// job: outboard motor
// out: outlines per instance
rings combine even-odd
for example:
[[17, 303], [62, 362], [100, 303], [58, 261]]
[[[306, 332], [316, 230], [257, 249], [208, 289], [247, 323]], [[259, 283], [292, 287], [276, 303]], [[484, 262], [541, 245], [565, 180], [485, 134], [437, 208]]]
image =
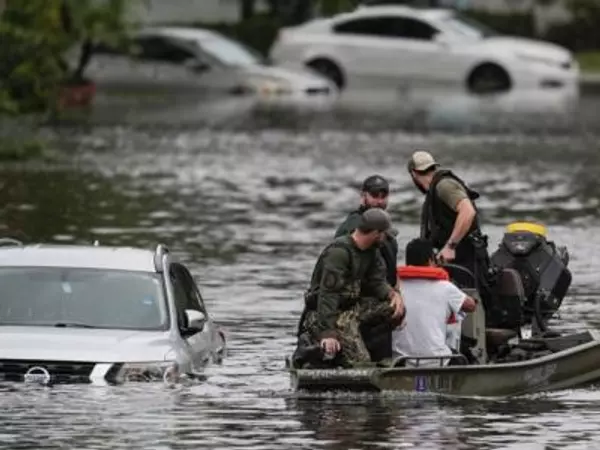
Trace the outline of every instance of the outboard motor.
[[537, 326], [542, 332], [546, 330], [546, 322], [560, 307], [572, 280], [572, 275], [567, 267], [569, 260], [568, 250], [564, 247], [558, 247], [551, 241], [546, 240], [547, 232], [545, 226], [524, 222], [509, 224], [498, 249], [491, 256], [492, 265], [499, 269], [515, 269], [519, 274], [524, 290], [525, 301], [523, 305], [523, 324], [532, 324], [534, 317]]

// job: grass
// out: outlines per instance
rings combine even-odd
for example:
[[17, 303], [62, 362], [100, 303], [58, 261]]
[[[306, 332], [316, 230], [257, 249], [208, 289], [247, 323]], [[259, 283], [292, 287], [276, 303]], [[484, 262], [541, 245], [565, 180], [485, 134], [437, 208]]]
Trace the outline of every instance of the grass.
[[594, 51], [590, 52], [586, 52], [578, 53], [576, 57], [580, 65], [581, 71], [587, 73], [595, 73], [600, 74], [600, 51]]

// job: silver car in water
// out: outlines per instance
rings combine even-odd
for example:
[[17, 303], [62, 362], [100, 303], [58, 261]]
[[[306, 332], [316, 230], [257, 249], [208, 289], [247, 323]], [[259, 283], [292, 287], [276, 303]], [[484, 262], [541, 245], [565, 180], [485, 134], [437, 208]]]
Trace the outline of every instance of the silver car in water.
[[45, 385], [79, 383], [109, 385], [140, 381], [160, 381], [175, 383], [191, 378], [201, 377], [207, 365], [221, 362], [225, 355], [226, 341], [224, 332], [211, 320], [199, 290], [189, 270], [172, 256], [166, 247], [159, 245], [154, 251], [145, 249], [91, 245], [25, 245], [10, 239], [1, 239], [0, 255], [0, 380], [37, 383]]
[[219, 98], [251, 99], [257, 106], [305, 106], [321, 108], [331, 106], [337, 98], [337, 88], [327, 78], [307, 69], [293, 70], [268, 64], [258, 53], [239, 42], [215, 31], [199, 28], [166, 26], [142, 28], [132, 35], [132, 52], [124, 52], [97, 45], [85, 73], [95, 82], [99, 93], [116, 101], [131, 97], [143, 98], [149, 103], [153, 99], [169, 98], [173, 107], [176, 103]]

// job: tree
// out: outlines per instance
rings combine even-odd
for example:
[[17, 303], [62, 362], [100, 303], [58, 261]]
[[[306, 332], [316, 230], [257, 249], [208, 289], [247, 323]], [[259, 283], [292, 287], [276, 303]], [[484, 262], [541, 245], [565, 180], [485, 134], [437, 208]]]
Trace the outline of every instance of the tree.
[[[5, 8], [0, 19], [0, 84], [0, 113], [47, 112], [55, 107], [62, 88], [67, 81], [82, 81], [85, 68], [93, 53], [93, 46], [100, 44], [116, 47], [122, 46], [127, 40], [127, 35], [132, 25], [128, 22], [127, 7], [131, 7], [132, 0], [4, 0]], [[68, 51], [77, 45], [81, 45], [80, 57], [74, 67], [64, 58]]]

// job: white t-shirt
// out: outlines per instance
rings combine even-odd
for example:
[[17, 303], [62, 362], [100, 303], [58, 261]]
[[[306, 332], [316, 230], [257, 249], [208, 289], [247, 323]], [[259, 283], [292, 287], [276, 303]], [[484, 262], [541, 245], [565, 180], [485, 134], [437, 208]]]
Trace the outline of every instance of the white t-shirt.
[[[452, 313], [458, 314], [467, 295], [449, 281], [439, 280], [403, 279], [400, 284], [401, 291], [407, 311], [404, 327], [395, 329], [392, 334], [392, 348], [395, 356], [436, 356], [447, 355], [452, 353], [446, 342], [447, 321]], [[424, 360], [419, 362], [419, 366], [439, 366], [439, 360]], [[406, 362], [411, 364], [411, 360]]]

